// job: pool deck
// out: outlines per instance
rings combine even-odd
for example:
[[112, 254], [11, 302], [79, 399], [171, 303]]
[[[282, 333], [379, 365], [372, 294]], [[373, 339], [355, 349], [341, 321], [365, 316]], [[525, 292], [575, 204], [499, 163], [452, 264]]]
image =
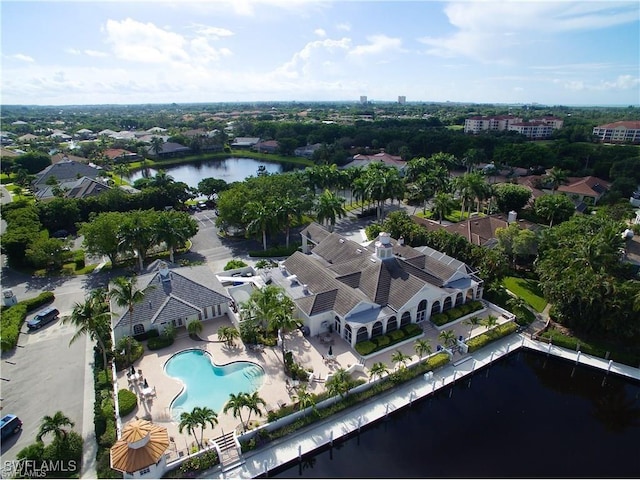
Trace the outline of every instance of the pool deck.
[[[138, 408], [121, 419], [123, 425], [136, 417], [149, 419], [159, 425], [166, 427], [172, 442], [168, 452], [170, 461], [183, 456], [195, 442], [194, 437], [178, 430], [178, 423], [172, 419], [169, 406], [182, 389], [181, 382], [164, 374], [164, 365], [171, 356], [186, 349], [201, 348], [210, 353], [218, 366], [237, 361], [252, 361], [260, 365], [265, 371], [265, 381], [257, 393], [266, 401], [265, 416], [252, 415], [250, 419], [265, 423], [267, 410], [277, 410], [280, 405], [291, 404], [296, 400], [290, 396], [296, 392], [287, 388], [287, 378], [284, 373], [280, 347], [265, 347], [262, 352], [249, 350], [237, 339], [235, 348], [229, 348], [217, 339], [217, 329], [222, 326], [232, 326], [231, 320], [224, 316], [219, 318], [203, 322], [202, 341], [192, 340], [183, 329], [172, 346], [155, 351], [146, 350], [142, 358], [135, 362], [134, 368], [141, 371], [150, 388], [156, 387], [156, 396], [149, 400], [141, 398], [141, 384], [137, 382], [129, 383], [126, 375], [127, 370], [120, 371], [117, 376], [118, 389], [128, 389], [139, 395]], [[360, 362], [360, 356], [335, 334], [332, 335], [334, 361], [325, 362], [329, 346], [316, 337], [304, 337], [299, 330], [286, 335], [285, 342], [287, 349], [293, 352], [295, 362], [312, 371], [317, 380], [307, 385], [308, 392], [317, 393], [324, 391], [324, 382], [330, 373], [340, 367], [345, 368]], [[368, 379], [368, 368], [376, 362], [382, 362], [392, 370], [394, 364], [390, 359], [396, 350], [400, 350], [414, 361], [418, 358], [414, 349], [414, 341], [418, 338], [428, 340], [434, 352], [438, 343], [438, 330], [429, 324], [423, 324], [424, 333], [422, 337], [415, 337], [386, 351], [369, 357], [365, 362], [365, 372], [352, 375]], [[218, 411], [218, 424], [214, 429], [207, 427], [204, 431], [204, 443], [240, 427], [240, 420], [227, 413]], [[485, 331], [485, 327], [476, 326], [471, 333], [467, 325], [460, 323], [449, 327], [458, 336], [474, 336]], [[490, 314], [499, 315], [498, 311], [486, 311], [480, 317]], [[242, 413], [245, 421], [247, 412], [245, 408]], [[455, 354], [454, 360], [461, 358], [461, 354]]]

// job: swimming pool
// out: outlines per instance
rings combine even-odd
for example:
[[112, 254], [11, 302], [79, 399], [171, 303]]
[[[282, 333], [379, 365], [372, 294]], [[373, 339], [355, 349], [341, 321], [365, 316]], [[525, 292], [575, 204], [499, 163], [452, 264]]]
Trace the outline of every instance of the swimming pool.
[[209, 353], [198, 349], [190, 349], [175, 354], [166, 363], [164, 368], [166, 375], [179, 379], [183, 384], [183, 390], [172, 402], [170, 408], [173, 420], [179, 420], [180, 414], [185, 411], [189, 412], [195, 407], [208, 407], [220, 414], [231, 393], [237, 394], [242, 392], [251, 393], [258, 390], [262, 385], [264, 380], [264, 370], [258, 365], [252, 362], [240, 361], [221, 366], [215, 365]]

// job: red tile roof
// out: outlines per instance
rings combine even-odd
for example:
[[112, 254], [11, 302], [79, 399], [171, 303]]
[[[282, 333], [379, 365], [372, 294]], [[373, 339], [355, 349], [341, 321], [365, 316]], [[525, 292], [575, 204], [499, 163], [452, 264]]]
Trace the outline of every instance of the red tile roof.
[[583, 195], [594, 196], [594, 195], [598, 196], [610, 188], [610, 184], [607, 182], [596, 177], [589, 176], [587, 177], [569, 178], [569, 183], [566, 185], [562, 185], [558, 187], [558, 191]]
[[597, 126], [596, 128], [613, 129], [617, 128], [636, 129], [640, 129], [640, 121], [620, 121], [607, 124]]

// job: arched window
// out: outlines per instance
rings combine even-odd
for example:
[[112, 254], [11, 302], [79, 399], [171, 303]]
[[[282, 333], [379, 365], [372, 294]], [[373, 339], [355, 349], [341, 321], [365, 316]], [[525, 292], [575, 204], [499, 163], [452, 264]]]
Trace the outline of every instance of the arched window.
[[474, 298], [474, 293], [472, 288], [470, 288], [467, 292], [466, 298], [466, 302], [469, 302], [473, 300]]
[[346, 324], [344, 328], [344, 336], [345, 340], [349, 343], [351, 343], [352, 335], [352, 330], [349, 324]]
[[388, 321], [386, 331], [388, 333], [397, 330], [398, 326], [397, 324], [397, 320], [395, 316], [392, 316]]
[[417, 312], [416, 323], [423, 322], [426, 318], [427, 302], [426, 300], [422, 300], [419, 304]]
[[458, 306], [462, 304], [463, 302], [463, 296], [462, 292], [459, 292], [456, 296], [455, 306]]
[[431, 315], [434, 315], [440, 313], [440, 310], [441, 306], [439, 301], [435, 301], [432, 305], [431, 311]]
[[136, 335], [140, 335], [144, 333], [145, 331], [144, 325], [142, 324], [135, 324], [133, 328], [133, 334]]
[[411, 323], [411, 316], [410, 312], [407, 311], [402, 314], [400, 326], [401, 327], [408, 325]]
[[452, 302], [451, 297], [447, 297], [444, 302], [443, 305], [443, 312], [448, 310], [451, 309], [452, 305]]
[[381, 321], [376, 321], [378, 322], [375, 322], [372, 329], [372, 333], [371, 337], [372, 339], [380, 336], [383, 334], [383, 326]]
[[356, 342], [357, 343], [368, 340], [368, 332], [366, 327], [362, 326], [358, 329], [357, 333]]
[[341, 321], [339, 317], [335, 316], [334, 323], [334, 329], [340, 336], [341, 332]]

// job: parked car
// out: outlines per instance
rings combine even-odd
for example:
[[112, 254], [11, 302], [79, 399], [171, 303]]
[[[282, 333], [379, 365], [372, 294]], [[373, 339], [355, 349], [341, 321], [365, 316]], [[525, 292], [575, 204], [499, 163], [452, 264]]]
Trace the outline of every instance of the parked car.
[[27, 321], [27, 325], [30, 330], [35, 330], [40, 328], [50, 322], [58, 318], [59, 314], [59, 310], [53, 307], [49, 307], [38, 312], [32, 319]]
[[22, 428], [22, 422], [16, 415], [10, 414], [6, 414], [0, 421], [0, 439], [4, 440], [19, 432]]
[[57, 238], [62, 239], [67, 238], [69, 234], [67, 230], [62, 229], [54, 232], [52, 235], [53, 238]]
[[208, 205], [203, 201], [199, 201], [201, 202], [198, 202], [197, 206], [202, 210], [208, 209]]

